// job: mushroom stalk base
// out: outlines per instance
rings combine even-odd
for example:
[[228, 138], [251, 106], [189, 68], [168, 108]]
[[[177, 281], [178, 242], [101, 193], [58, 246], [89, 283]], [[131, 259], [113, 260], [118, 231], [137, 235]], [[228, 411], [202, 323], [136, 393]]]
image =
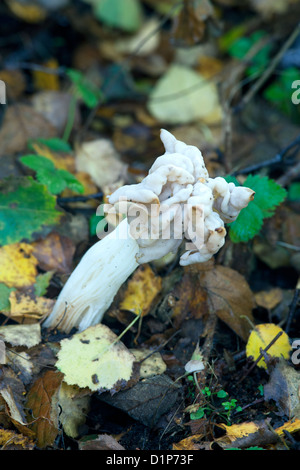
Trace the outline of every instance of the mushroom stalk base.
[[104, 314], [111, 304], [120, 287], [135, 270], [138, 265], [136, 258], [139, 252], [139, 247], [136, 241], [128, 235], [129, 226], [125, 218], [115, 230], [90, 248], [83, 257], [69, 278], [62, 290], [50, 315], [42, 325], [47, 328], [55, 328], [69, 334], [73, 327], [81, 331], [100, 322]]

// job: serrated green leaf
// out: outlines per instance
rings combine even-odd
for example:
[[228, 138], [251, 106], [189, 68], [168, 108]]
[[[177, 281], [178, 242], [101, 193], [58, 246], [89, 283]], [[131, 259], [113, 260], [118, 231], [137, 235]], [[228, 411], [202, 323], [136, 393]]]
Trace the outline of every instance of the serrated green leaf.
[[27, 155], [20, 158], [21, 162], [36, 172], [36, 177], [39, 182], [47, 186], [49, 190], [52, 194], [59, 194], [67, 187], [77, 192], [82, 193], [84, 192], [84, 188], [82, 184], [76, 179], [74, 175], [65, 170], [60, 169], [56, 169], [54, 163], [49, 159], [43, 156], [39, 155]]
[[48, 190], [46, 186], [34, 181], [32, 177], [11, 177], [0, 181], [0, 245], [13, 244], [25, 239], [30, 241], [34, 239], [34, 235], [42, 232], [45, 226], [53, 226], [59, 223], [64, 213], [56, 209], [56, 199]]
[[240, 213], [238, 217], [234, 222], [230, 224], [230, 228], [229, 235], [232, 242], [236, 243], [243, 242], [247, 242], [251, 239], [258, 234], [262, 227], [263, 223], [263, 217], [262, 212], [258, 206], [251, 200], [247, 208], [243, 209]]
[[254, 202], [262, 211], [264, 218], [269, 217], [273, 214], [275, 208], [286, 198], [287, 194], [286, 190], [272, 179], [258, 175], [249, 175], [244, 183], [244, 186], [253, 189], [255, 192]]
[[263, 177], [259, 175], [249, 175], [242, 186], [249, 187], [255, 191], [254, 201], [251, 201], [248, 206], [241, 211], [237, 219], [230, 226], [230, 238], [234, 243], [247, 242], [260, 232], [264, 219], [272, 216], [276, 208], [286, 197], [287, 193], [285, 189], [283, 188], [273, 180], [267, 177]]

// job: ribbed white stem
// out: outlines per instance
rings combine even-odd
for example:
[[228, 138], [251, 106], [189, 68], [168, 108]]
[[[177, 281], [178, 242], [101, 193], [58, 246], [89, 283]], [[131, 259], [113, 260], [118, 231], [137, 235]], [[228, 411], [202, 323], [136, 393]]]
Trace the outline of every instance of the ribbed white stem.
[[69, 278], [62, 290], [50, 315], [42, 325], [47, 328], [57, 328], [62, 331], [69, 333], [74, 326], [81, 331], [100, 322], [104, 314], [111, 304], [120, 287], [135, 270], [138, 265], [136, 259], [139, 249], [137, 242], [128, 235], [129, 226], [125, 218], [115, 230], [90, 248], [83, 257]]

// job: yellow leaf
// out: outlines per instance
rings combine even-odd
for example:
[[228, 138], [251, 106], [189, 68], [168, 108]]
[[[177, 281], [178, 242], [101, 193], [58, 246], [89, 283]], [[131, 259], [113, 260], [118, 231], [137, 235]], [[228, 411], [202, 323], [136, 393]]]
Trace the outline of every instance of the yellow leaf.
[[45, 9], [38, 5], [31, 3], [26, 3], [25, 5], [19, 2], [19, 0], [6, 0], [9, 8], [17, 17], [29, 23], [38, 23], [44, 20], [47, 14]]
[[205, 435], [205, 434], [201, 433], [200, 434], [196, 434], [188, 437], [184, 439], [177, 443], [173, 444], [172, 450], [179, 451], [184, 450], [182, 451], [187, 451], [198, 450], [201, 445], [201, 441]]
[[101, 323], [88, 328], [85, 330], [61, 341], [61, 348], [58, 354], [58, 359], [56, 366], [64, 375], [64, 381], [70, 385], [76, 385], [82, 388], [88, 388], [93, 391], [101, 391], [112, 390], [117, 391], [125, 386], [128, 381], [132, 379], [134, 370], [135, 357], [109, 328]]
[[59, 65], [56, 59], [52, 58], [43, 64], [44, 67], [48, 68], [48, 69], [53, 69], [53, 73], [49, 70], [49, 72], [43, 71], [38, 70], [33, 72], [33, 76], [35, 87], [39, 90], [49, 90], [56, 91], [60, 89], [59, 76], [55, 73], [55, 69], [57, 69]]
[[6, 245], [0, 248], [0, 283], [4, 283], [9, 287], [23, 288], [34, 284], [37, 274], [37, 259], [32, 255], [33, 249], [31, 245], [24, 243], [18, 243], [16, 244]]
[[295, 419], [290, 420], [285, 423], [281, 426], [275, 429], [275, 432], [280, 436], [284, 436], [284, 431], [286, 431], [290, 433], [298, 432], [300, 429], [300, 420], [299, 418], [295, 418]]
[[[288, 335], [278, 326], [271, 323], [257, 325], [257, 326], [253, 329], [248, 339], [246, 347], [246, 357], [251, 357], [252, 356], [254, 360], [257, 360], [261, 352], [260, 349], [265, 349], [278, 334], [281, 333], [281, 335], [271, 347], [266, 351], [270, 356], [275, 357], [288, 359], [291, 348]], [[267, 368], [264, 358], [263, 358], [257, 363], [258, 367]]]
[[222, 428], [226, 431], [226, 437], [232, 442], [239, 438], [245, 437], [258, 431], [259, 427], [256, 423], [252, 422], [244, 422], [244, 423], [232, 425], [228, 426], [222, 423], [218, 426]]
[[34, 441], [25, 436], [21, 434], [19, 434], [11, 430], [0, 429], [0, 441], [1, 449], [2, 450], [11, 448], [11, 445], [16, 451], [18, 448], [22, 448], [26, 450], [32, 450], [34, 447]]
[[120, 309], [127, 310], [132, 312], [138, 315], [141, 311], [142, 316], [144, 316], [148, 313], [155, 298], [162, 288], [162, 282], [161, 277], [155, 275], [148, 263], [139, 267], [128, 284], [123, 301], [120, 304]]
[[42, 297], [36, 297], [32, 295], [20, 292], [12, 291], [9, 298], [11, 308], [9, 313], [9, 317], [19, 322], [26, 323], [34, 323], [38, 320], [49, 315], [53, 308], [55, 303], [55, 300]]

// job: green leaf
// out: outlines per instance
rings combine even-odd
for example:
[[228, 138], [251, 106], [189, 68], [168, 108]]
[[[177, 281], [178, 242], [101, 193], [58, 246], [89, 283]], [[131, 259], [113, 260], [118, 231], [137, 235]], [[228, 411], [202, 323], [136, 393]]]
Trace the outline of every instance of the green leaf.
[[42, 232], [45, 226], [53, 226], [59, 223], [64, 213], [56, 209], [56, 197], [50, 194], [46, 186], [34, 181], [32, 177], [11, 177], [0, 181], [0, 245], [11, 244], [16, 243], [24, 239], [30, 241], [34, 239], [34, 234], [38, 234]]
[[264, 218], [269, 217], [273, 214], [276, 207], [285, 199], [287, 194], [286, 190], [273, 180], [267, 177], [263, 177], [259, 175], [249, 175], [244, 183], [244, 186], [253, 189], [255, 192], [254, 202], [262, 211]]
[[80, 71], [68, 68], [66, 72], [73, 84], [75, 89], [75, 94], [78, 98], [82, 99], [85, 104], [90, 108], [94, 108], [98, 103], [102, 95], [101, 91], [92, 83], [86, 79], [84, 75]]
[[77, 192], [82, 193], [84, 192], [84, 187], [72, 174], [65, 170], [60, 169], [56, 169], [54, 163], [49, 159], [43, 156], [39, 155], [27, 155], [20, 158], [20, 161], [25, 165], [35, 171], [36, 171], [36, 177], [39, 182], [47, 186], [49, 190], [52, 194], [59, 194], [67, 187]]
[[300, 182], [294, 182], [289, 186], [288, 193], [288, 199], [292, 201], [295, 201], [300, 200]]
[[191, 420], [195, 420], [203, 418], [203, 417], [205, 414], [205, 408], [199, 408], [197, 411], [190, 414], [190, 418]]
[[6, 284], [0, 283], [0, 312], [7, 311], [11, 310], [10, 309], [10, 305], [9, 298], [11, 292], [17, 290], [14, 288], [10, 288], [5, 285]]
[[34, 285], [34, 292], [37, 297], [40, 297], [45, 295], [51, 279], [54, 273], [54, 271], [50, 271], [43, 274], [39, 274], [36, 278], [36, 281]]
[[67, 153], [72, 151], [72, 149], [70, 145], [64, 140], [59, 138], [48, 138], [50, 139], [39, 138], [29, 142], [28, 144], [30, 149], [32, 149], [32, 147], [31, 143], [33, 142], [37, 142], [46, 146], [50, 149], [56, 152], [65, 152]]
[[217, 392], [217, 397], [220, 398], [224, 398], [228, 395], [226, 391], [225, 390], [221, 390]]
[[[246, 55], [254, 45], [267, 35], [264, 31], [256, 31], [248, 37], [243, 37], [237, 40], [229, 47], [228, 51], [230, 55], [240, 60], [244, 60]], [[272, 47], [271, 44], [267, 44], [259, 50], [251, 60], [251, 65], [247, 68], [246, 73], [249, 75], [258, 74], [262, 72], [265, 68], [270, 60], [270, 55]]]
[[247, 242], [260, 232], [263, 224], [263, 216], [262, 212], [258, 206], [251, 200], [247, 208], [243, 209], [240, 213], [238, 217], [234, 222], [230, 224], [230, 228], [229, 235], [232, 242], [236, 243], [243, 242]]
[[93, 4], [95, 16], [108, 26], [118, 28], [128, 32], [134, 32], [140, 28], [142, 21], [142, 12], [140, 4], [138, 0], [87, 0]]
[[230, 224], [230, 229], [229, 234], [230, 238], [234, 243], [247, 242], [260, 232], [264, 219], [272, 216], [276, 208], [286, 197], [287, 193], [285, 189], [283, 188], [273, 180], [259, 175], [249, 175], [242, 186], [249, 187], [255, 191], [255, 195], [254, 200], [249, 203], [248, 206], [241, 211], [238, 217], [234, 222]]

